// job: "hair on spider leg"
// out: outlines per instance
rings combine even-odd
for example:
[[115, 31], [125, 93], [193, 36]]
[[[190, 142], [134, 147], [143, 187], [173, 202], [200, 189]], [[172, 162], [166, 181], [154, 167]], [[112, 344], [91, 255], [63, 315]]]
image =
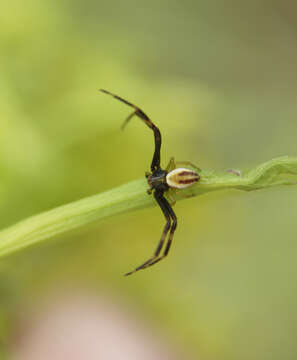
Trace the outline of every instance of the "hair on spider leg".
[[[144, 121], [149, 128], [153, 130], [155, 146], [151, 167], [151, 173], [145, 172], [149, 187], [147, 193], [153, 195], [163, 214], [166, 220], [158, 245], [153, 255], [145, 262], [131, 271], [124, 275], [127, 276], [139, 271], [147, 268], [155, 264], [165, 258], [168, 254], [172, 244], [173, 238], [177, 225], [177, 218], [175, 213], [171, 207], [175, 204], [175, 200], [168, 191], [170, 189], [183, 189], [193, 185], [199, 181], [200, 177], [198, 173], [200, 169], [188, 161], [180, 162], [185, 165], [189, 165], [196, 170], [185, 168], [178, 168], [174, 158], [171, 158], [169, 163], [166, 169], [162, 169], [160, 165], [161, 158], [160, 153], [162, 141], [160, 130], [140, 108], [119, 96], [101, 88], [100, 91], [111, 96], [129, 106], [135, 109], [126, 119], [122, 126], [122, 130], [134, 116], [139, 118]], [[171, 205], [164, 195], [164, 193], [170, 200], [174, 200]]]

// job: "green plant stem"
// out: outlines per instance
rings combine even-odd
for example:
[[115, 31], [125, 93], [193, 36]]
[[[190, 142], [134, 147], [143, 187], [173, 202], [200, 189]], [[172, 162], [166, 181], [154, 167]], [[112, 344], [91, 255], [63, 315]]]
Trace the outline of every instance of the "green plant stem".
[[[54, 209], [37, 215], [22, 221], [0, 232], [0, 256], [4, 256], [33, 244], [52, 238], [57, 235], [62, 234], [81, 227], [109, 216], [156, 205], [153, 197], [148, 195], [146, 191], [148, 187], [145, 177], [100, 194], [89, 197]], [[227, 189], [234, 189], [248, 191], [262, 189], [274, 186], [283, 185], [296, 185], [297, 181], [297, 157], [280, 157], [266, 162], [248, 171], [241, 172], [220, 172], [205, 170], [200, 171], [201, 180], [193, 186], [179, 192], [173, 195], [177, 201], [188, 197], [197, 196], [213, 191]]]

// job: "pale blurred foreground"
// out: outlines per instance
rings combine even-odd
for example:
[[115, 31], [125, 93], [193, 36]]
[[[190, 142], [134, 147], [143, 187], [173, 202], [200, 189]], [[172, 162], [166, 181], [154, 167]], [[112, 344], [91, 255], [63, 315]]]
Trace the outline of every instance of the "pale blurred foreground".
[[144, 325], [142, 320], [134, 314], [107, 296], [100, 297], [82, 292], [76, 295], [70, 294], [59, 296], [53, 301], [39, 307], [32, 313], [27, 313], [20, 325], [19, 332], [12, 348], [13, 360], [63, 360], [67, 359], [76, 360], [92, 360], [107, 359], [112, 360], [116, 359], [143, 360], [177, 360], [178, 358], [160, 333], [152, 330], [149, 326]]

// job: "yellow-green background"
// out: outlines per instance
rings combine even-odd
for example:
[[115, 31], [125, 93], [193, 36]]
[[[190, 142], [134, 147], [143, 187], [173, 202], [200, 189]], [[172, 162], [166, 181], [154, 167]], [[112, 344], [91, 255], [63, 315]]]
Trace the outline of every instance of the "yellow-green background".
[[[280, 155], [296, 155], [297, 113], [297, 5], [286, 1], [176, 1], [90, 1], [49, 1], [30, 0], [2, 2], [0, 8], [0, 224], [3, 228], [31, 215], [113, 187], [140, 177], [149, 169], [153, 148], [153, 135], [142, 123], [135, 119], [123, 133], [118, 130], [130, 109], [98, 92], [97, 88], [106, 88], [136, 103], [146, 111], [160, 128], [163, 136], [162, 161], [164, 166], [170, 156], [195, 162], [202, 168], [246, 168]], [[297, 189], [286, 187], [250, 193], [229, 192], [216, 193], [178, 203], [175, 208], [180, 222], [170, 257], [157, 266], [126, 279], [120, 276], [150, 256], [157, 243], [164, 221], [159, 208], [145, 210], [108, 219], [86, 230], [24, 250], [0, 261], [0, 334], [4, 349], [13, 331], [15, 318], [23, 304], [36, 303], [54, 286], [83, 284], [98, 291], [103, 286], [113, 290], [117, 297], [127, 299], [147, 318], [152, 319], [169, 341], [186, 350], [191, 357], [205, 360], [296, 359], [297, 311]]]

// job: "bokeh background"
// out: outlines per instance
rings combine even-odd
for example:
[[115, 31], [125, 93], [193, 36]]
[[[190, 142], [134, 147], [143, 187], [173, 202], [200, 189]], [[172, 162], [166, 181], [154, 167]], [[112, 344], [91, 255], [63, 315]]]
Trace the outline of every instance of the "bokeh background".
[[[177, 159], [193, 161], [202, 168], [227, 169], [247, 168], [280, 155], [296, 155], [297, 113], [297, 4], [291, 1], [218, 1], [150, 1], [64, 0], [42, 1], [36, 0], [12, 1], [0, 5], [0, 185], [1, 229], [36, 213], [112, 188], [140, 177], [149, 169], [153, 148], [153, 135], [140, 121], [134, 120], [124, 132], [118, 130], [129, 110], [125, 106], [98, 92], [97, 88], [106, 88], [134, 102], [144, 109], [161, 129], [163, 136], [162, 160], [164, 165], [173, 154]], [[123, 346], [134, 338], [148, 359], [158, 359], [150, 351], [155, 346], [162, 347], [156, 353], [168, 352], [162, 359], [240, 360], [251, 359], [296, 359], [297, 347], [297, 221], [297, 192], [295, 187], [284, 187], [251, 193], [223, 192], [179, 202], [175, 208], [180, 221], [170, 257], [157, 266], [128, 278], [121, 276], [148, 257], [156, 246], [164, 220], [158, 208], [148, 209], [111, 218], [87, 228], [24, 250], [0, 260], [0, 328], [1, 358], [30, 359], [46, 359], [46, 354], [56, 351], [61, 357], [60, 344], [52, 334], [62, 328], [61, 338], [69, 339], [68, 323], [76, 334], [75, 352], [60, 359], [134, 358], [131, 354], [138, 354], [132, 342], [128, 350]], [[115, 323], [115, 328], [102, 333], [95, 327]], [[120, 349], [122, 356], [108, 354], [111, 348]], [[79, 350], [85, 340], [84, 357], [80, 357]], [[98, 347], [108, 352], [101, 356], [95, 352]], [[57, 324], [48, 324], [49, 313], [51, 319], [57, 317]], [[87, 354], [91, 347], [97, 355]]]

